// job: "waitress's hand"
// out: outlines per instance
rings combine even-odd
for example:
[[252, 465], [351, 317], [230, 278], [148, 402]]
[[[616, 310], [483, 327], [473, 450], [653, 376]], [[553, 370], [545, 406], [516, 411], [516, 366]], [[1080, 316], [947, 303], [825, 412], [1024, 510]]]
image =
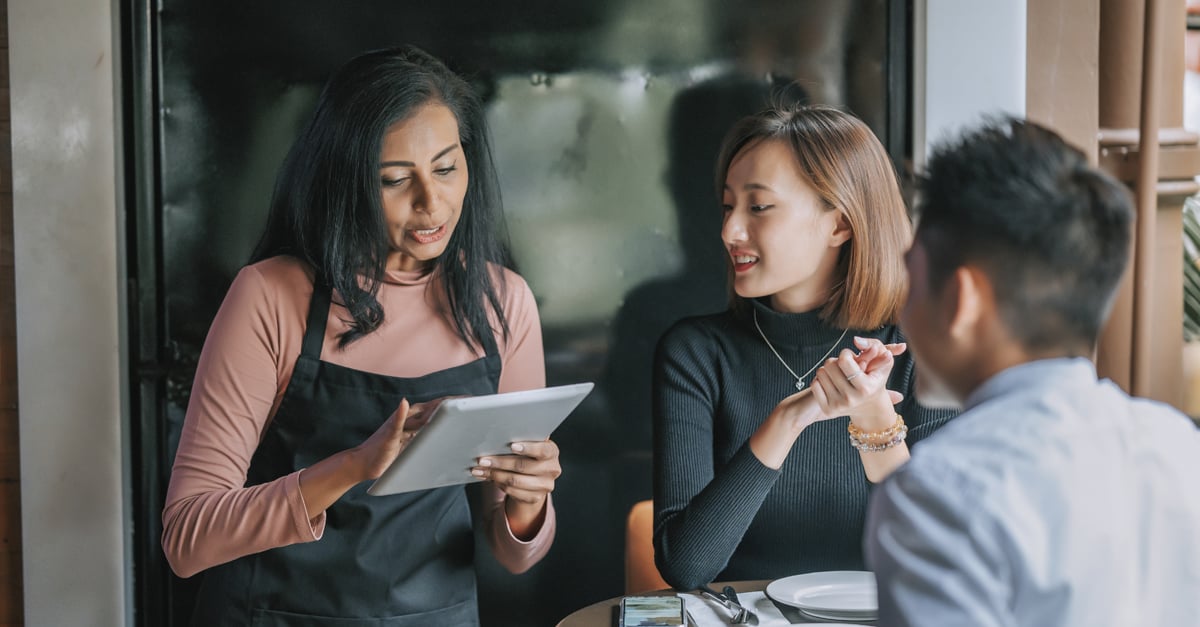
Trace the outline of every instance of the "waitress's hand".
[[393, 462], [399, 454], [425, 425], [433, 411], [445, 398], [411, 405], [405, 398], [394, 413], [364, 442], [351, 451], [360, 469], [361, 480], [376, 480]]
[[434, 412], [444, 401], [454, 398], [460, 398], [464, 396], [447, 396], [420, 403], [412, 404], [408, 411], [407, 418], [404, 423], [403, 429], [409, 440], [413, 437], [428, 423]]
[[515, 442], [511, 444], [512, 454], [480, 457], [477, 466], [472, 469], [472, 474], [493, 482], [509, 499], [525, 504], [540, 506], [554, 489], [555, 481], [561, 474], [558, 447], [552, 440], [536, 442]]
[[855, 344], [861, 350], [856, 356], [850, 349], [843, 349], [837, 358], [831, 358], [818, 370], [812, 385], [813, 396], [825, 417], [850, 416], [859, 427], [870, 431], [884, 429], [891, 425], [895, 416], [893, 405], [903, 400], [903, 395], [885, 387], [894, 365], [894, 357], [906, 351], [906, 343], [884, 344], [878, 340], [855, 337]]
[[366, 440], [357, 446], [341, 451], [302, 470], [299, 476], [299, 487], [310, 521], [322, 513], [350, 489], [362, 481], [377, 479], [425, 424], [432, 409], [430, 402], [411, 406], [405, 398], [400, 404], [396, 411]]
[[552, 440], [515, 442], [511, 445], [512, 454], [480, 457], [477, 466], [472, 469], [472, 474], [490, 481], [506, 495], [505, 508], [510, 527], [516, 537], [526, 539], [536, 533], [544, 519], [547, 497], [554, 489], [556, 480], [561, 474], [558, 447]]

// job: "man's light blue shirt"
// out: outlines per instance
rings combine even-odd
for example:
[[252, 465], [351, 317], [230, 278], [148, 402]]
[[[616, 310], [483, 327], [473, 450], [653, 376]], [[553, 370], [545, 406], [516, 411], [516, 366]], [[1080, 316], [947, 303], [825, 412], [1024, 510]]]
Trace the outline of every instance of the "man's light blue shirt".
[[1200, 432], [1188, 418], [1165, 404], [1130, 397], [1109, 381], [1097, 381], [1093, 364], [1085, 359], [1055, 359], [1027, 363], [998, 373], [968, 397], [963, 413], [913, 449], [913, 458], [873, 492], [864, 540], [867, 565], [877, 574], [881, 625], [1070, 626], [1200, 625]]

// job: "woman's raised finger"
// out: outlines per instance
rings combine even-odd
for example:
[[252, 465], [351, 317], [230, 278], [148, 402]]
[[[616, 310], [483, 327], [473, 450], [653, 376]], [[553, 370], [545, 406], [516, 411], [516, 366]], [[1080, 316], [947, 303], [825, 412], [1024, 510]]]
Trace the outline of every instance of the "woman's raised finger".
[[547, 476], [525, 474], [496, 468], [478, 467], [472, 470], [472, 474], [495, 483], [497, 487], [506, 493], [513, 489], [547, 493], [553, 491], [554, 485], [554, 479]]
[[530, 458], [544, 460], [557, 459], [559, 456], [559, 450], [556, 443], [551, 440], [535, 441], [515, 442], [510, 445], [511, 450], [516, 454]]

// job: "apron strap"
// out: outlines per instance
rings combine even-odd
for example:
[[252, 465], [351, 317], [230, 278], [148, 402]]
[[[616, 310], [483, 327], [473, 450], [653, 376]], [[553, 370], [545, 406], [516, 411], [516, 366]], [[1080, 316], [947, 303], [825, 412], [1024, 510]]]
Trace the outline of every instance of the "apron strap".
[[482, 344], [482, 348], [484, 349], [485, 355], [489, 357], [494, 356], [498, 356], [499, 352], [497, 344], [495, 340], [493, 332], [489, 325], [481, 334]]
[[314, 283], [302, 346], [301, 356], [319, 360], [322, 350], [331, 298], [331, 289], [319, 281]]

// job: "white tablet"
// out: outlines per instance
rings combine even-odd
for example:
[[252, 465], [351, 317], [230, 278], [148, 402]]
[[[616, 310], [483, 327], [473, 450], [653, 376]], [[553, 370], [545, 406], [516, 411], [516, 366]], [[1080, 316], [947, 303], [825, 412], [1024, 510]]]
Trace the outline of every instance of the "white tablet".
[[368, 494], [379, 496], [479, 481], [470, 471], [480, 456], [511, 454], [510, 444], [514, 442], [545, 440], [594, 387], [590, 382], [523, 391], [481, 396], [448, 399], [438, 406], [429, 420], [391, 465], [368, 489]]

